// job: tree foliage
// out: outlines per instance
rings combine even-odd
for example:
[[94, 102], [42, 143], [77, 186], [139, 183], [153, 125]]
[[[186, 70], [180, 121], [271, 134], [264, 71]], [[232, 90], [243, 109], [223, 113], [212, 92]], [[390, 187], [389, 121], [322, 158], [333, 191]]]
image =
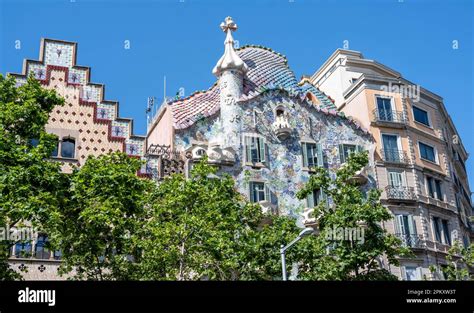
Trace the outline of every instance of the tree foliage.
[[256, 229], [263, 216], [260, 207], [246, 202], [242, 196], [236, 191], [233, 179], [226, 175], [220, 178], [216, 176], [216, 169], [203, 161], [195, 165], [191, 172], [190, 178], [186, 179], [183, 175], [174, 175], [167, 178], [154, 190], [149, 202], [151, 209], [141, 236], [137, 238], [137, 244], [143, 252], [137, 274], [139, 279], [180, 280], [196, 280], [201, 279], [224, 280], [238, 279], [239, 274], [241, 243], [248, 234]]
[[[67, 180], [60, 172], [59, 164], [48, 160], [55, 147], [57, 139], [55, 135], [46, 133], [45, 128], [50, 113], [55, 106], [63, 105], [64, 100], [51, 90], [46, 90], [40, 86], [39, 82], [32, 77], [28, 78], [27, 83], [17, 88], [15, 78], [0, 76], [0, 226], [7, 228], [26, 226], [36, 228], [41, 228], [49, 222], [51, 208], [59, 206], [63, 200], [62, 193]], [[6, 262], [11, 246], [16, 243], [12, 239], [1, 242], [0, 263], [0, 279], [17, 279], [18, 275], [11, 270]]]
[[[35, 79], [31, 78], [22, 86], [16, 88], [14, 79], [0, 77], [0, 224], [7, 226], [26, 224], [47, 232], [53, 249], [62, 251], [61, 273], [72, 275], [72, 279], [113, 280], [238, 280], [273, 280], [281, 278], [280, 246], [288, 244], [300, 231], [292, 217], [263, 214], [259, 204], [250, 203], [236, 189], [234, 180], [228, 175], [216, 176], [217, 169], [203, 161], [194, 165], [189, 178], [177, 174], [168, 177], [158, 184], [136, 176], [142, 161], [117, 153], [89, 158], [82, 168], [74, 170], [72, 174], [61, 174], [59, 164], [49, 159], [58, 139], [44, 130], [52, 109], [65, 101], [54, 92], [43, 89]], [[329, 205], [323, 200], [315, 209], [315, 214], [319, 219], [319, 234], [304, 238], [287, 252], [287, 265], [298, 264], [298, 279], [313, 280], [370, 280], [393, 279], [393, 275], [384, 270], [378, 262], [383, 255], [392, 264], [398, 264], [396, 257], [408, 253], [394, 236], [386, 233], [381, 224], [392, 217], [379, 201], [380, 191], [373, 189], [365, 194], [351, 178], [368, 163], [367, 154], [351, 154], [347, 163], [337, 171], [336, 179], [331, 179], [326, 169], [318, 168], [297, 196], [302, 200], [315, 189], [321, 189], [331, 200]], [[8, 252], [14, 242], [2, 240], [0, 254], [0, 279], [17, 279], [18, 275], [7, 264]], [[364, 228], [364, 240], [331, 240], [328, 235], [338, 228], [359, 228]]]
[[49, 234], [52, 242], [56, 248], [62, 251], [61, 273], [73, 273], [75, 279], [103, 280], [116, 279], [125, 280], [130, 278], [133, 262], [138, 253], [131, 239], [145, 223], [145, 216], [147, 204], [146, 200], [150, 190], [154, 187], [153, 182], [140, 178], [136, 174], [141, 165], [141, 160], [129, 157], [123, 153], [113, 153], [96, 157], [90, 156], [82, 168], [74, 171], [70, 180], [68, 205], [55, 211], [54, 227]]
[[[467, 247], [463, 247], [460, 242], [461, 241], [456, 240], [448, 252], [448, 254], [446, 257], [447, 264], [441, 270], [446, 280], [473, 280], [474, 276], [472, 270], [474, 266], [474, 245], [472, 244]], [[433, 273], [439, 272], [440, 269], [432, 265], [429, 270]]]
[[[353, 177], [368, 164], [368, 157], [366, 152], [352, 153], [346, 163], [337, 170], [335, 179], [331, 179], [327, 170], [323, 168], [317, 168], [315, 174], [311, 176], [309, 181], [297, 195], [298, 199], [303, 199], [314, 190], [321, 189], [330, 198], [330, 202], [322, 201], [314, 208], [314, 216], [318, 218], [319, 227], [319, 235], [310, 238], [316, 242], [311, 245], [320, 251], [321, 257], [313, 259], [300, 273], [301, 278], [308, 279], [351, 280], [396, 279], [396, 277], [383, 269], [380, 265], [384, 256], [391, 264], [398, 265], [397, 256], [410, 255], [409, 250], [401, 246], [401, 242], [382, 227], [383, 222], [391, 219], [390, 213], [380, 202], [380, 191], [372, 188], [365, 193], [353, 178]], [[337, 238], [336, 234], [342, 231], [354, 234], [354, 230], [359, 230], [364, 238], [351, 238]]]

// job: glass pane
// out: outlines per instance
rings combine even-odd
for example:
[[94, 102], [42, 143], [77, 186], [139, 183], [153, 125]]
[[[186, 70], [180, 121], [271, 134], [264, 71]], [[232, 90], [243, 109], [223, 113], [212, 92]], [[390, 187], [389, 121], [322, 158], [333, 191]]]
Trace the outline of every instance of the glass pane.
[[24, 258], [29, 257], [31, 256], [32, 246], [30, 242], [17, 242], [15, 246], [15, 256], [19, 258]]
[[392, 115], [391, 100], [386, 98], [377, 98], [377, 105], [378, 109], [379, 117], [381, 120], [391, 121], [392, 119]]
[[429, 126], [428, 116], [427, 112], [420, 109], [416, 107], [413, 107], [414, 117], [414, 119], [418, 122], [422, 123]]
[[435, 180], [436, 191], [437, 197], [439, 200], [443, 200], [441, 189], [441, 182], [439, 180]]
[[313, 167], [317, 165], [317, 156], [316, 145], [314, 144], [306, 144], [307, 149], [308, 167]]
[[447, 220], [443, 220], [442, 223], [444, 236], [445, 242], [445, 244], [447, 244], [451, 245], [451, 243], [449, 229]]
[[259, 145], [258, 138], [253, 137], [252, 139], [251, 137], [251, 145], [250, 147], [251, 151], [251, 158], [252, 162], [260, 162]]
[[48, 239], [46, 235], [39, 235], [35, 247], [35, 258], [40, 259], [49, 259], [50, 255], [49, 251], [46, 247], [46, 245], [48, 241]]
[[348, 145], [344, 144], [343, 147], [344, 159], [347, 160], [348, 156], [349, 158], [350, 153], [355, 152], [356, 148], [356, 146], [354, 145]]
[[61, 156], [63, 157], [70, 158], [74, 158], [75, 154], [75, 141], [71, 139], [66, 139], [62, 141], [61, 150]]
[[433, 217], [433, 226], [435, 233], [435, 237], [436, 241], [441, 242], [441, 232], [439, 222], [439, 218], [435, 217]]
[[433, 162], [435, 162], [435, 157], [434, 148], [425, 144], [421, 143], [419, 143], [421, 157], [427, 160], [429, 160]]
[[37, 147], [39, 143], [39, 140], [37, 139], [31, 139], [30, 141], [30, 145], [33, 147]]

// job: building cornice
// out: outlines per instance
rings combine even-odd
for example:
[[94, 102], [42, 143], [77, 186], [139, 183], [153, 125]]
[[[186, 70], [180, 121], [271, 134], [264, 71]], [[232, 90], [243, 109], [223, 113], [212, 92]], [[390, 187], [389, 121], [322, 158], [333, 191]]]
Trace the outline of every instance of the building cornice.
[[[363, 58], [363, 57], [362, 53], [358, 51], [341, 49], [336, 49], [332, 54], [323, 64], [312, 76], [311, 74], [311, 79], [312, 81], [316, 81], [317, 77], [319, 76], [327, 70], [329, 66], [333, 61], [339, 57], [343, 58], [342, 57], [343, 55], [354, 58]], [[314, 83], [317, 84], [317, 82]]]

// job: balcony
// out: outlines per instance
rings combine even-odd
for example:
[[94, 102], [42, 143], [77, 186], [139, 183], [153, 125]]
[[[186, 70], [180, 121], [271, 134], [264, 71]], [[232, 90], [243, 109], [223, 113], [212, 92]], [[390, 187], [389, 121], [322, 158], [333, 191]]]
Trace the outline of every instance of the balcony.
[[405, 247], [416, 248], [424, 248], [424, 242], [420, 235], [413, 234], [395, 233], [395, 236], [402, 241], [402, 245]]
[[281, 115], [277, 115], [275, 121], [272, 126], [273, 126], [274, 131], [279, 140], [283, 140], [287, 139], [290, 135], [291, 133], [291, 129], [288, 120], [289, 120], [288, 115], [289, 114], [282, 113], [278, 113]]
[[409, 159], [407, 154], [405, 151], [396, 149], [388, 149], [384, 150], [381, 150], [381, 154], [384, 162], [390, 163], [403, 164], [407, 164], [409, 163]]
[[374, 109], [372, 113], [373, 113], [373, 118], [372, 122], [376, 124], [385, 125], [389, 125], [392, 127], [403, 127], [407, 124], [407, 120], [404, 113], [400, 111], [379, 111], [378, 109]]
[[401, 186], [387, 186], [385, 189], [386, 195], [388, 200], [409, 201], [414, 201], [416, 200], [416, 196], [413, 187]]
[[456, 153], [454, 157], [454, 164], [459, 174], [460, 172], [463, 177], [467, 177], [467, 171], [465, 163], [457, 153]]

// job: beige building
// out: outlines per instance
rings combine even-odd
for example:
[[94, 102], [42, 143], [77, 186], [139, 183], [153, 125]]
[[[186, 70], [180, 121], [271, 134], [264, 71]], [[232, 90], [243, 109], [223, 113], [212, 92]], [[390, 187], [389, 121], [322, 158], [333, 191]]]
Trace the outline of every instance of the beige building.
[[[401, 259], [401, 267], [389, 269], [401, 278], [408, 280], [433, 279], [443, 279], [442, 268], [446, 263], [446, 253], [455, 240], [461, 241], [464, 245], [468, 245], [472, 234], [469, 218], [472, 214], [472, 207], [465, 163], [468, 155], [440, 96], [408, 81], [398, 72], [373, 60], [365, 59], [360, 52], [338, 49], [329, 58], [312, 76], [303, 78], [333, 98], [338, 109], [357, 120], [372, 133], [377, 143], [375, 155], [375, 171], [379, 189], [383, 190], [382, 201], [393, 214], [393, 219], [384, 225], [390, 232], [397, 235], [405, 245], [410, 246], [417, 257], [412, 259]], [[430, 264], [436, 266], [440, 272], [433, 274], [429, 269]]]
[[[145, 137], [133, 135], [133, 120], [119, 116], [119, 105], [117, 101], [106, 100], [104, 85], [90, 82], [91, 71], [89, 67], [76, 65], [77, 43], [59, 40], [41, 39], [39, 60], [24, 60], [22, 74], [8, 74], [15, 77], [18, 85], [25, 84], [27, 76], [32, 75], [41, 82], [44, 88], [53, 89], [65, 99], [65, 106], [55, 107], [50, 115], [46, 130], [58, 136], [57, 148], [51, 157], [62, 164], [63, 171], [71, 172], [73, 166], [82, 166], [90, 155], [96, 156], [116, 151], [124, 152], [133, 157], [142, 158], [145, 153]], [[57, 272], [61, 257], [60, 252], [46, 250], [47, 234], [34, 233], [31, 242], [19, 243], [14, 246], [11, 252], [10, 262], [13, 268], [21, 273], [26, 280], [60, 279]], [[143, 176], [150, 176], [145, 167], [137, 174]]]

